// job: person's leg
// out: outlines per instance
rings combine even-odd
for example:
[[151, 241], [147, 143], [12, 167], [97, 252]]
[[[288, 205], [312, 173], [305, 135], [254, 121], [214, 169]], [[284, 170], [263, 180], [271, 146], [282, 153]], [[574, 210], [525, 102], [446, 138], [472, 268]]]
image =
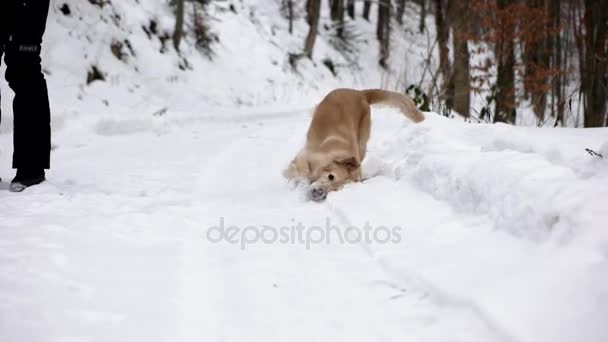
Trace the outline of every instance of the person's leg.
[[[2, 24], [3, 18], [0, 17], [0, 67], [2, 64], [2, 60], [4, 52], [4, 48], [6, 40], [5, 35], [5, 29]], [[1, 119], [2, 118], [1, 113], [1, 106], [0, 108], [0, 125], [2, 120]], [[0, 102], [1, 100], [1, 90], [0, 92]], [[0, 9], [2, 6], [4, 5], [0, 5]]]
[[[13, 1], [3, 1], [0, 5], [0, 66], [2, 65], [2, 61], [4, 54], [5, 47], [11, 34], [11, 26], [12, 18], [11, 14], [12, 10], [11, 6]], [[0, 125], [1, 123], [1, 109], [0, 107]], [[1, 101], [1, 93], [0, 95], [0, 103]], [[0, 180], [1, 183], [1, 177]]]
[[[5, 47], [11, 34], [11, 15], [12, 9], [8, 6], [12, 5], [12, 1], [3, 1], [0, 5], [0, 66], [2, 65], [2, 61], [4, 54]], [[0, 110], [0, 124], [1, 122], [1, 108]], [[0, 95], [0, 101], [1, 99], [1, 93]]]
[[[4, 52], [5, 38], [5, 30], [2, 24], [3, 19], [0, 15], [0, 67], [1, 65]], [[1, 108], [0, 106], [0, 126], [1, 124]], [[1, 102], [1, 90], [0, 92], [0, 104]], [[0, 6], [0, 10], [3, 10], [1, 4]], [[2, 179], [0, 176], [0, 181], [1, 183]]]
[[13, 103], [14, 125], [14, 143], [13, 168], [17, 168], [17, 175], [12, 182], [24, 185], [11, 190], [19, 191], [28, 186], [39, 183], [44, 180], [44, 169], [50, 168], [50, 111], [46, 81], [41, 70], [41, 60], [40, 56], [42, 39], [45, 29], [49, 6], [49, 0], [18, 0], [14, 9], [14, 21], [11, 38], [7, 44], [5, 61], [7, 66], [6, 79], [16, 95]]
[[[5, 42], [3, 29], [4, 28], [0, 27], [0, 67], [2, 64], [2, 60], [4, 52], [4, 48]], [[1, 123], [1, 117], [2, 119], [1, 112], [1, 106], [0, 109], [0, 125]], [[1, 100], [1, 90], [0, 92], [0, 102]], [[1, 21], [3, 19], [1, 18], [0, 18]], [[2, 6], [1, 4], [0, 7]]]

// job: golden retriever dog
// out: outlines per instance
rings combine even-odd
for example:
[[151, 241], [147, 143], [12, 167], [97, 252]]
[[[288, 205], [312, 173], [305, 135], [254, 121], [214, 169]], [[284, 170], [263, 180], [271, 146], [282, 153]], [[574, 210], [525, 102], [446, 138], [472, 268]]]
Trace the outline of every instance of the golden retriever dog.
[[366, 154], [367, 145], [370, 135], [371, 122], [370, 105], [377, 104], [384, 104], [398, 108], [406, 117], [417, 123], [424, 120], [424, 116], [417, 108], [413, 100], [408, 96], [394, 92], [377, 89], [364, 90], [344, 89], [337, 89], [330, 92], [315, 109], [308, 132], [306, 144], [291, 162], [283, 173], [286, 178], [297, 181], [307, 181], [310, 185], [308, 193], [311, 199], [317, 201], [324, 200], [329, 192], [337, 190], [347, 183], [361, 181], [361, 171], [360, 166]]

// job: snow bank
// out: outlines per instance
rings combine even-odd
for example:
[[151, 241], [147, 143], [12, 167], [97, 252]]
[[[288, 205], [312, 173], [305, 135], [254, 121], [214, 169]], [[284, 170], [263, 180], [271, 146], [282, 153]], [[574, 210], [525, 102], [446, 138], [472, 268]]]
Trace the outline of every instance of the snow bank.
[[501, 124], [493, 125], [460, 123], [434, 114], [427, 114], [428, 120], [420, 125], [407, 126], [389, 139], [384, 140], [375, 152], [375, 156], [385, 161], [382, 174], [399, 180], [404, 178], [415, 183], [438, 199], [445, 200], [464, 212], [489, 215], [497, 224], [497, 228], [536, 240], [544, 240], [551, 235], [566, 238], [575, 233], [580, 234], [583, 230], [598, 229], [597, 222], [604, 222], [608, 214], [602, 202], [593, 199], [608, 197], [608, 163], [603, 159], [585, 152], [587, 148], [597, 151], [603, 151], [608, 135], [605, 129], [541, 129], [513, 127]]
[[[368, 220], [406, 226], [405, 246], [385, 248], [369, 247], [372, 254], [398, 282], [413, 284], [409, 289], [429, 298], [448, 310], [460, 308], [482, 319], [493, 335], [509, 341], [604, 341], [608, 336], [604, 317], [608, 316], [608, 212], [608, 160], [587, 154], [586, 147], [603, 153], [608, 137], [608, 129], [545, 129], [462, 123], [429, 113], [425, 122], [418, 125], [404, 123], [397, 113], [387, 110], [376, 110], [374, 114], [374, 135], [365, 169], [372, 178], [367, 181], [367, 188], [353, 186], [330, 198], [339, 212], [353, 222]], [[353, 198], [374, 200], [374, 208], [359, 204]], [[458, 222], [467, 222], [460, 230]]]

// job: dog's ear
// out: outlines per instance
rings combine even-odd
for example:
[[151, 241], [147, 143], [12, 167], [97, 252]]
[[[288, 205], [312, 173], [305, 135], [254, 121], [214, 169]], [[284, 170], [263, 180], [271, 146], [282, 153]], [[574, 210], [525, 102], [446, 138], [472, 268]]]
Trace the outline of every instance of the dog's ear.
[[351, 172], [359, 168], [360, 164], [358, 160], [354, 157], [348, 157], [350, 158], [339, 159], [341, 160], [336, 160], [336, 163], [343, 167], [347, 168], [348, 171]]
[[283, 173], [284, 177], [289, 179], [307, 177], [312, 173], [310, 162], [306, 158], [299, 154], [290, 162], [287, 168]]

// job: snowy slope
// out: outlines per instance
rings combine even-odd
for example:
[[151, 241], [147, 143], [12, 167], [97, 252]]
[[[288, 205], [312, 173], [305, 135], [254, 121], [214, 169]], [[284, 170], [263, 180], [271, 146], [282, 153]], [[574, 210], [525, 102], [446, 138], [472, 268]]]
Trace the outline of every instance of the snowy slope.
[[[219, 1], [214, 29], [222, 39], [211, 62], [190, 50], [183, 51], [194, 70], [182, 73], [176, 53], [156, 54], [161, 44], [140, 31], [155, 16], [161, 29], [170, 29], [170, 10], [157, 2], [128, 0], [100, 9], [84, 1], [68, 1], [73, 13], [69, 18], [53, 10], [45, 49], [54, 113], [53, 167], [46, 183], [19, 194], [5, 192], [10, 175], [10, 112], [4, 111], [0, 145], [0, 252], [0, 341], [511, 341], [534, 342], [607, 341], [608, 302], [608, 133], [607, 129], [542, 129], [462, 123], [429, 113], [426, 122], [413, 126], [392, 109], [374, 109], [372, 139], [364, 166], [365, 182], [348, 186], [322, 203], [307, 202], [302, 190], [282, 179], [279, 173], [302, 144], [311, 108], [325, 90], [337, 86], [380, 86], [387, 75], [369, 71], [334, 79], [322, 65], [302, 64], [301, 69], [314, 75], [309, 78], [285, 71], [285, 51], [273, 47], [272, 39], [299, 44], [306, 28], [300, 18], [293, 39], [276, 30], [276, 38], [255, 20], [287, 25], [274, 16], [278, 2], [257, 0], [237, 2], [237, 13], [220, 9], [229, 5]], [[350, 226], [401, 227], [401, 237], [397, 243], [247, 243], [211, 242], [207, 234], [223, 220], [227, 226], [292, 226], [299, 222], [309, 228], [330, 223], [344, 233]], [[110, 54], [111, 37], [128, 38], [137, 54], [124, 63]], [[85, 85], [86, 70], [94, 63], [108, 73], [107, 81]], [[320, 39], [318, 58], [340, 56]], [[414, 60], [422, 50], [413, 42], [407, 55]], [[120, 26], [106, 23], [115, 11], [120, 15]], [[373, 59], [377, 47], [370, 38], [370, 52], [360, 57]], [[358, 23], [373, 38], [373, 25]], [[604, 159], [587, 154], [585, 147], [601, 153]]]
[[[392, 69], [384, 72], [377, 64], [378, 47], [375, 37], [375, 25], [358, 16], [356, 20], [347, 20], [348, 27], [357, 36], [352, 42], [359, 50], [354, 64], [335, 46], [327, 11], [323, 10], [323, 21], [312, 60], [301, 59], [295, 72], [289, 64], [288, 53], [300, 53], [309, 27], [302, 16], [295, 19], [293, 35], [288, 33], [288, 21], [280, 15], [280, 0], [212, 1], [208, 8], [207, 21], [219, 41], [212, 44], [213, 54], [210, 60], [194, 47], [191, 16], [187, 16], [187, 33], [178, 56], [168, 40], [163, 47], [162, 38], [173, 33], [174, 15], [166, 1], [146, 0], [102, 1], [54, 0], [51, 5], [43, 49], [43, 66], [48, 80], [53, 112], [53, 128], [60, 129], [66, 121], [83, 116], [84, 120], [105, 123], [123, 119], [140, 130], [141, 121], [164, 108], [192, 113], [197, 117], [219, 108], [272, 106], [292, 110], [295, 103], [302, 108], [308, 108], [326, 92], [337, 87], [383, 87], [397, 90], [418, 79], [426, 52], [426, 37], [415, 33], [417, 22], [408, 22], [393, 33], [393, 40], [412, 42], [406, 45], [397, 43], [391, 59]], [[0, 132], [11, 132], [10, 89], [1, 81], [0, 88], [5, 97], [2, 106], [4, 123]], [[94, 66], [106, 80], [87, 83], [87, 76]], [[337, 76], [333, 76], [322, 61], [329, 57], [336, 66]], [[121, 43], [122, 60], [117, 59], [110, 48], [115, 43]], [[410, 5], [407, 13], [413, 17], [417, 8]], [[186, 12], [191, 13], [193, 4], [187, 2]], [[70, 9], [67, 15], [62, 11], [64, 4]], [[427, 22], [432, 29], [432, 17]]]

